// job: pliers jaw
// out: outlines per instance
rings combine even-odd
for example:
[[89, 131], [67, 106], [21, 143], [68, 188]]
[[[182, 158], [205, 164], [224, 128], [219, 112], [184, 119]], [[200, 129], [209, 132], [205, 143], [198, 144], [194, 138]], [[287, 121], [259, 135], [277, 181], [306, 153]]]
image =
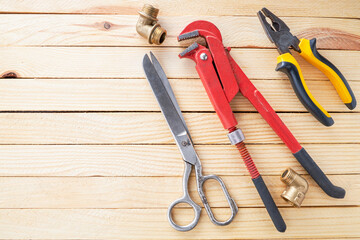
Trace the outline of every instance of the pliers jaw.
[[[262, 25], [264, 30], [268, 36], [269, 40], [275, 44], [280, 54], [290, 53], [289, 48], [293, 48], [296, 52], [301, 52], [299, 45], [300, 42], [299, 39], [291, 34], [290, 29], [283, 21], [270, 11], [266, 8], [262, 8], [257, 14]], [[273, 25], [270, 25], [266, 18], [270, 19]]]

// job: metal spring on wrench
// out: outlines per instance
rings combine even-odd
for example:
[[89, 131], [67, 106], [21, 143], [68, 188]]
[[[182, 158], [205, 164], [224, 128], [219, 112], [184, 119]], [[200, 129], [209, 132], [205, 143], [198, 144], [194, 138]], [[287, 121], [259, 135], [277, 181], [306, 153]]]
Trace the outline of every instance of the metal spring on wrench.
[[[248, 151], [244, 142], [240, 142], [236, 144], [237, 149], [238, 149], [243, 160], [246, 166], [246, 167], [250, 174], [252, 178], [253, 179], [257, 178], [260, 175], [254, 163], [250, 154]], [[233, 127], [229, 129], [229, 133], [233, 132], [234, 131], [238, 129], [235, 127]]]

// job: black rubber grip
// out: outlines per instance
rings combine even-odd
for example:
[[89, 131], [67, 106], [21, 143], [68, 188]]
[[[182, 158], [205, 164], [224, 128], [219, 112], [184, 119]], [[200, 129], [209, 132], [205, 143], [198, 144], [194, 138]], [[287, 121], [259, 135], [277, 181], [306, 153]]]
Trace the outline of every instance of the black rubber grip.
[[303, 167], [323, 190], [326, 194], [334, 198], [344, 198], [346, 192], [343, 188], [333, 185], [331, 182], [319, 167], [314, 161], [304, 148], [301, 149], [301, 150], [296, 153], [293, 154], [295, 157]]
[[276, 71], [280, 71], [286, 74], [289, 78], [292, 86], [298, 98], [306, 109], [319, 121], [326, 126], [330, 126], [334, 124], [334, 120], [330, 117], [327, 117], [315, 104], [311, 99], [305, 89], [303, 84], [302, 83], [301, 77], [297, 68], [293, 63], [287, 62], [281, 61], [283, 62], [278, 63], [277, 68], [276, 66]]
[[261, 176], [258, 177], [252, 180], [265, 206], [267, 211], [271, 218], [274, 225], [279, 232], [285, 232], [286, 228], [286, 225], [274, 201], [270, 193]]
[[352, 98], [352, 102], [344, 104], [351, 110], [352, 110], [356, 107], [357, 103], [356, 99], [352, 90], [347, 81], [343, 75], [338, 69], [335, 65], [334, 65], [328, 60], [324, 57], [317, 51], [316, 44], [316, 38], [314, 38], [309, 41], [311, 50], [316, 58], [331, 68], [340, 78], [346, 87], [348, 91]]

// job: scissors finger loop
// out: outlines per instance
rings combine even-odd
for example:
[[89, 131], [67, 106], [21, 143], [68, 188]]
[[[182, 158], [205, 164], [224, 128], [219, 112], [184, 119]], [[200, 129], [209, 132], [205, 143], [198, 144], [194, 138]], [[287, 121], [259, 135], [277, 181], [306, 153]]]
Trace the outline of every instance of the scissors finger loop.
[[[199, 186], [199, 193], [201, 197], [204, 206], [211, 221], [215, 224], [220, 226], [224, 226], [229, 224], [230, 223], [231, 223], [238, 211], [238, 208], [234, 200], [231, 198], [229, 193], [222, 179], [219, 177], [215, 175], [209, 175], [207, 176], [202, 176]], [[231, 215], [229, 219], [225, 221], [221, 221], [217, 220], [213, 213], [204, 193], [203, 188], [204, 183], [209, 179], [213, 179], [219, 183], [222, 189], [231, 211]]]
[[[188, 195], [185, 195], [185, 196], [177, 200], [176, 200], [169, 206], [168, 211], [167, 213], [169, 222], [173, 228], [179, 231], [188, 231], [194, 228], [197, 224], [199, 220], [201, 213], [201, 207], [198, 205], [193, 201], [192, 201]], [[192, 222], [190, 224], [183, 226], [176, 224], [172, 217], [172, 211], [175, 206], [180, 203], [184, 203], [189, 205], [193, 208], [194, 212], [194, 218]]]

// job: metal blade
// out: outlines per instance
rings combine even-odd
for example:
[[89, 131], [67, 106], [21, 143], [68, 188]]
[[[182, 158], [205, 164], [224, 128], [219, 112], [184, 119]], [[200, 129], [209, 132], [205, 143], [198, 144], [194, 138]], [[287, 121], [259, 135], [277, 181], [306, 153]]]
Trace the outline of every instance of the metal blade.
[[187, 131], [189, 136], [190, 136], [189, 131], [186, 124], [184, 119], [180, 108], [178, 104], [175, 96], [172, 89], [168, 79], [163, 69], [158, 61], [152, 52], [150, 50], [150, 54], [151, 60], [155, 69], [156, 69], [157, 73], [161, 80], [168, 94], [171, 99], [173, 104], [176, 109], [178, 114], [182, 120], [183, 124]]
[[174, 105], [165, 87], [154, 66], [146, 53], [143, 59], [143, 66], [146, 77], [151, 87], [170, 129], [178, 147], [185, 161], [193, 165], [195, 165], [198, 159], [190, 137], [188, 133], [187, 129], [183, 123], [183, 121], [179, 115], [177, 110]]

